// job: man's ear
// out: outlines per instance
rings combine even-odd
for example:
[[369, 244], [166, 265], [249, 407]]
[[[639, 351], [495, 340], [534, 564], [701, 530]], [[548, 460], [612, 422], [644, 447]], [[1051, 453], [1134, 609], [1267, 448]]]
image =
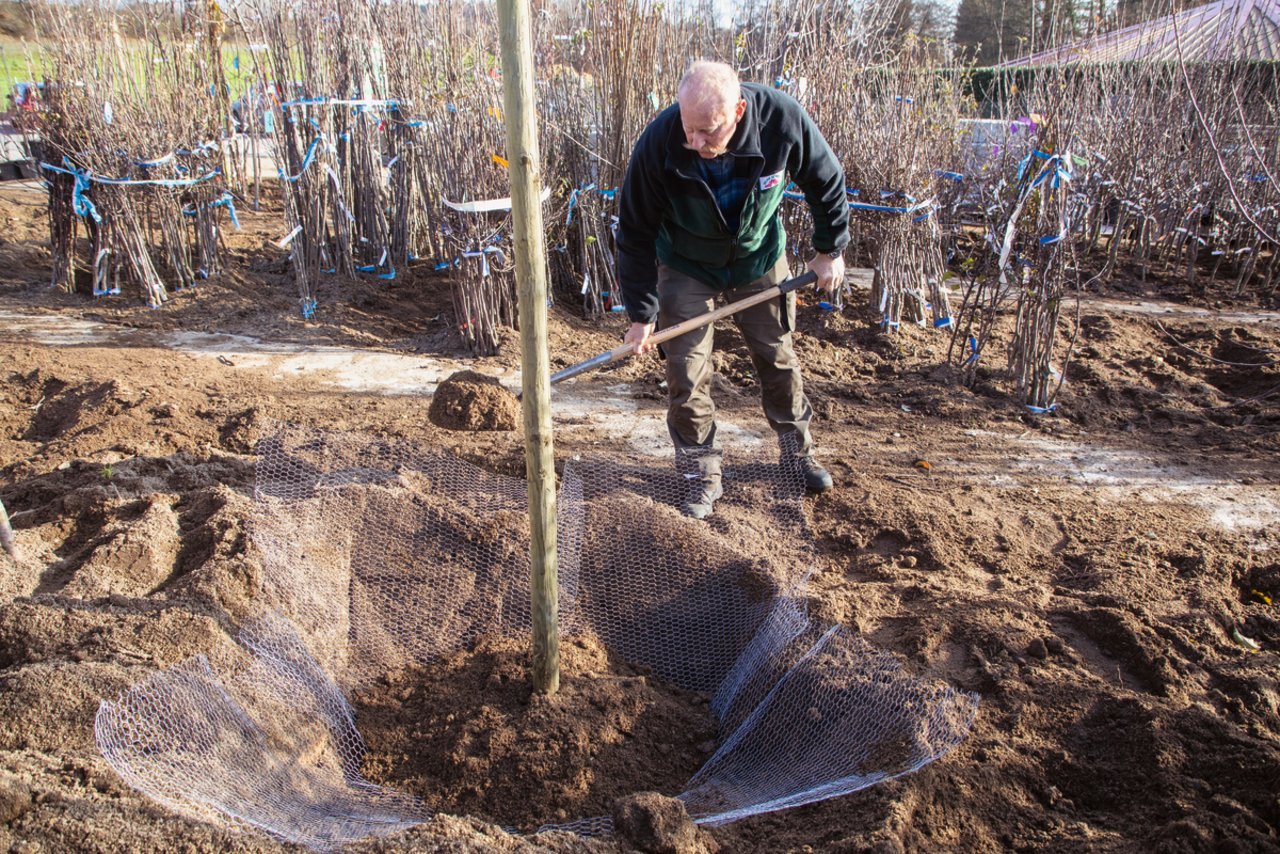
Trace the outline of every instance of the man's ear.
[[735, 109], [735, 121], [740, 121], [745, 112], [746, 104], [745, 98], [740, 98]]

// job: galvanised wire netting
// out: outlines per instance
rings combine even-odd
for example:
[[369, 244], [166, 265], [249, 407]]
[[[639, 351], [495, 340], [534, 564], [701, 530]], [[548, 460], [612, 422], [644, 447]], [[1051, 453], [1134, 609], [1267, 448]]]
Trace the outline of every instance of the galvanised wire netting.
[[392, 834], [428, 820], [432, 815], [416, 798], [362, 781], [358, 773], [364, 750], [349, 704], [288, 621], [277, 615], [265, 615], [243, 628], [238, 637], [241, 646], [218, 649], [216, 662], [202, 655], [155, 674], [100, 707], [95, 722], [95, 737], [103, 755], [128, 784], [177, 812], [202, 820], [231, 819], [234, 824], [256, 826], [283, 840], [325, 850], [362, 838]]
[[[359, 773], [364, 749], [349, 697], [386, 673], [463, 651], [484, 635], [526, 636], [530, 630], [527, 501], [524, 482], [484, 471], [442, 451], [352, 434], [272, 423], [260, 441], [252, 535], [263, 561], [262, 616], [243, 627], [238, 645], [155, 674], [99, 709], [95, 730], [100, 750], [130, 785], [180, 812], [206, 819], [219, 813], [287, 840], [321, 849], [400, 830], [429, 819], [431, 812], [414, 798], [367, 782]], [[726, 450], [723, 497], [705, 522], [686, 518], [679, 509], [694, 482], [660, 461], [648, 466], [575, 458], [564, 466], [558, 497], [559, 610], [563, 633], [593, 632], [614, 655], [680, 688], [708, 695], [720, 729], [716, 748], [679, 796], [698, 823], [717, 824], [849, 793], [920, 768], [957, 746], [972, 726], [978, 697], [906, 674], [898, 660], [837, 626], [817, 625], [804, 610], [804, 591], [817, 558], [802, 511], [803, 480], [792, 449], [739, 446]], [[596, 835], [611, 830], [607, 816], [545, 826]]]

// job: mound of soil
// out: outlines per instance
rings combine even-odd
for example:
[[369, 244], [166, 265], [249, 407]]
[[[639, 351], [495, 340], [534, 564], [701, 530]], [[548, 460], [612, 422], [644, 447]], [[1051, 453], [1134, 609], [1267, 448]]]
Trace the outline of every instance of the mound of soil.
[[675, 851], [697, 854], [717, 851], [718, 847], [705, 832], [700, 832], [690, 818], [682, 801], [651, 792], [643, 792], [619, 800], [615, 805], [613, 815], [615, 832], [641, 851]]
[[503, 431], [514, 430], [519, 426], [521, 414], [519, 401], [494, 378], [469, 370], [463, 370], [452, 375], [442, 382], [436, 390], [428, 411], [428, 416], [433, 423], [446, 429], [468, 431]]
[[553, 696], [532, 693], [527, 673], [529, 653], [527, 642], [493, 636], [435, 665], [392, 673], [353, 699], [368, 752], [362, 771], [369, 780], [420, 796], [433, 810], [475, 816], [528, 832], [543, 825], [610, 814], [614, 801], [642, 789], [677, 794], [715, 748], [716, 723], [704, 696], [682, 691], [611, 659], [598, 640], [586, 635], [564, 640], [560, 647], [561, 687]]

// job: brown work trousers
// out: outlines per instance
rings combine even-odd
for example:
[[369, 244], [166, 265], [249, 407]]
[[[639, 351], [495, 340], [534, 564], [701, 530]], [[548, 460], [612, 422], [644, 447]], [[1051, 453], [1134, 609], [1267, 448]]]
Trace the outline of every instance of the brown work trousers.
[[[805, 394], [801, 374], [792, 343], [796, 306], [795, 293], [758, 304], [732, 316], [747, 346], [762, 388], [762, 401], [765, 418], [789, 451], [803, 455], [812, 450], [809, 426], [813, 411]], [[713, 328], [710, 324], [665, 342], [661, 347], [665, 355], [669, 402], [668, 427], [677, 451], [694, 452], [715, 447], [715, 404], [711, 397]], [[718, 296], [731, 303], [775, 286], [790, 276], [785, 254], [766, 275], [748, 284], [729, 291], [720, 291], [665, 265], [658, 266], [659, 330], [714, 310]]]

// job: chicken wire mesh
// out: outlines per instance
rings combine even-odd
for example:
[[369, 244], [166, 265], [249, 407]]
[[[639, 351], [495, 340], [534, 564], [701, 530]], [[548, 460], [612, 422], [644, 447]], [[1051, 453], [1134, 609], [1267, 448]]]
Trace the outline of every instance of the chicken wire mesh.
[[416, 798], [362, 781], [358, 773], [364, 750], [349, 704], [287, 621], [277, 615], [266, 615], [245, 626], [239, 634], [240, 647], [219, 648], [216, 663], [202, 655], [155, 674], [99, 708], [94, 732], [102, 754], [128, 784], [177, 812], [202, 820], [216, 820], [220, 813], [236, 824], [256, 826], [283, 840], [325, 850], [359, 839], [388, 835], [424, 822], [432, 815]]
[[[359, 774], [364, 748], [349, 697], [387, 672], [463, 651], [484, 635], [524, 636], [530, 631], [527, 499], [523, 481], [484, 471], [447, 453], [359, 435], [270, 423], [260, 441], [251, 534], [263, 561], [262, 616], [245, 625], [235, 646], [156, 674], [100, 708], [95, 729], [100, 750], [129, 784], [174, 809], [202, 819], [220, 813], [289, 841], [324, 849], [370, 836], [389, 834], [429, 819], [431, 812], [414, 798], [370, 783]], [[976, 714], [978, 697], [909, 675], [897, 660], [839, 627], [816, 624], [804, 609], [803, 593], [817, 559], [802, 511], [803, 477], [786, 443], [776, 453], [742, 443], [725, 452], [724, 493], [710, 519], [695, 522], [680, 512], [692, 482], [669, 464], [625, 465], [607, 459], [566, 462], [558, 495], [559, 610], [562, 633], [592, 632], [617, 656], [684, 690], [709, 694], [719, 733], [715, 751], [679, 794], [695, 821], [713, 825], [845, 794], [917, 769], [952, 750], [967, 735]], [[610, 832], [608, 817], [543, 826], [595, 835]]]

